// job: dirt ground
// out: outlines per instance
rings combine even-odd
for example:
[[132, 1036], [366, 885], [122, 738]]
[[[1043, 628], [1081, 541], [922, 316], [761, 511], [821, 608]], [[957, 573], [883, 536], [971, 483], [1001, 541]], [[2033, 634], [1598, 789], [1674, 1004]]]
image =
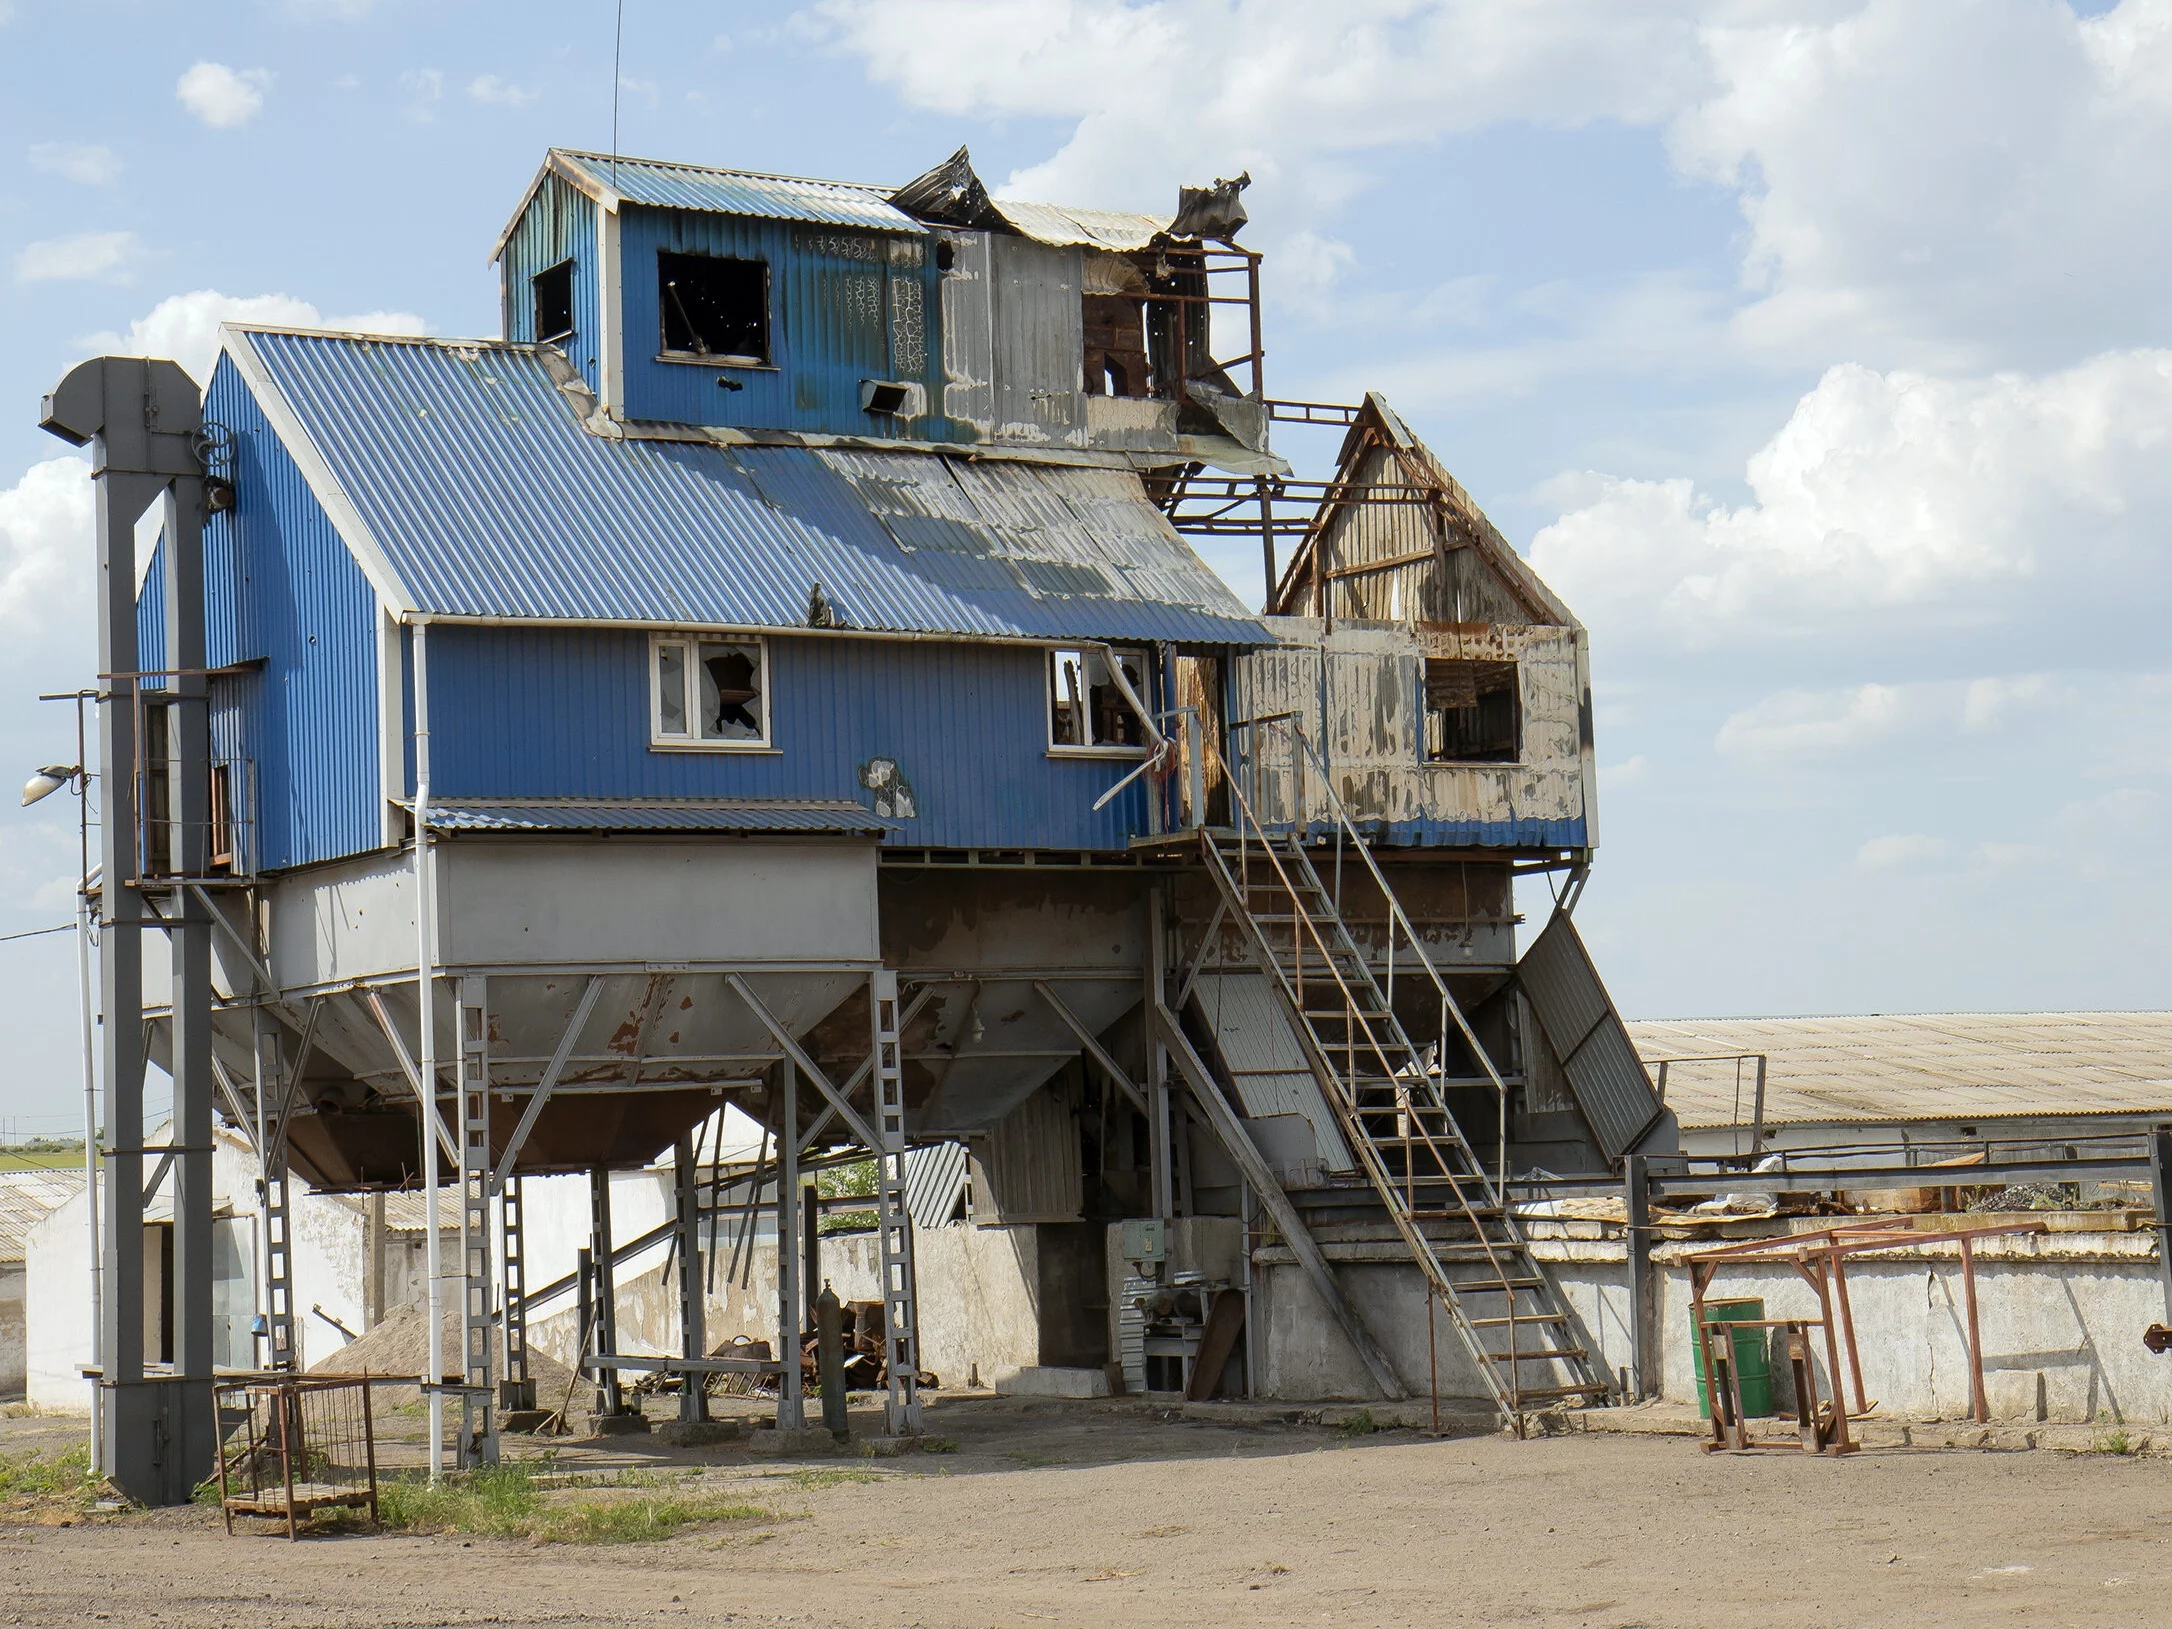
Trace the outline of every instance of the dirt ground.
[[[1828, 1462], [1787, 1453], [1708, 1457], [1688, 1440], [1575, 1435], [1526, 1442], [1156, 1420], [1133, 1411], [946, 1397], [931, 1411], [930, 1430], [957, 1442], [956, 1453], [891, 1459], [758, 1460], [739, 1449], [676, 1453], [618, 1441], [565, 1455], [561, 1463], [701, 1467], [701, 1484], [777, 1511], [779, 1520], [704, 1529], [655, 1546], [578, 1547], [368, 1534], [307, 1539], [225, 1535], [212, 1515], [193, 1510], [0, 1531], [0, 1622], [25, 1625], [330, 1626], [775, 1624], [978, 1629], [1024, 1625], [1512, 1625], [1654, 1629], [2148, 1624], [2172, 1621], [2172, 1465], [2153, 1457], [1899, 1450]], [[64, 1445], [70, 1434], [54, 1421], [8, 1421], [0, 1450]]]

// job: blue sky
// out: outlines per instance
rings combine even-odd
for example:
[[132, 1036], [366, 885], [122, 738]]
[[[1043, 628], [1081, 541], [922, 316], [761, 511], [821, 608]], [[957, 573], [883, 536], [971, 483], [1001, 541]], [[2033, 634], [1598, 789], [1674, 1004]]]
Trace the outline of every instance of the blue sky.
[[[899, 181], [968, 142], [983, 174], [1027, 196], [1161, 210], [1180, 184], [1250, 169], [1251, 241], [1268, 252], [1270, 388], [1338, 400], [1375, 387], [1395, 402], [1592, 627], [1603, 777], [1601, 857], [1580, 918], [1631, 1014], [2165, 1006], [2171, 663], [2164, 634], [2172, 522], [2172, 0], [2072, 7], [2059, 0], [1352, 0], [826, 0], [794, 6], [627, 2], [619, 106], [622, 151], [860, 180]], [[371, 322], [450, 335], [496, 331], [489, 247], [546, 146], [610, 143], [612, 6], [301, 0], [171, 5], [0, 1], [0, 457], [0, 758], [25, 770], [73, 752], [64, 715], [26, 699], [88, 675], [90, 558], [82, 471], [33, 426], [38, 393], [95, 349], [144, 347], [200, 363], [221, 314]], [[72, 969], [65, 936], [0, 944], [0, 1118], [66, 1117], [73, 1068]], [[57, 798], [0, 826], [0, 934], [65, 919], [73, 817]], [[1216, 562], [1256, 597], [1256, 568], [1239, 549]]]

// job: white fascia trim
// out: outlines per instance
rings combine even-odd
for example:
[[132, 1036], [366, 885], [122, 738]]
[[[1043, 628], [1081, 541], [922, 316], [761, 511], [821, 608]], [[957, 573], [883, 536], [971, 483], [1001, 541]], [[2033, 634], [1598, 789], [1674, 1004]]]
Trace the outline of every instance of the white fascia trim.
[[221, 324], [221, 344], [270, 425], [384, 606], [402, 616], [413, 613], [413, 599], [379, 544], [252, 345], [247, 332], [230, 324]]
[[598, 391], [600, 411], [608, 418], [624, 414], [624, 363], [625, 345], [621, 283], [620, 221], [615, 195], [610, 203], [601, 205], [597, 212], [598, 252]]
[[381, 600], [376, 607], [378, 684], [377, 704], [379, 796], [382, 847], [398, 848], [406, 835], [402, 811], [406, 795], [404, 701], [405, 663], [401, 619], [390, 605]]

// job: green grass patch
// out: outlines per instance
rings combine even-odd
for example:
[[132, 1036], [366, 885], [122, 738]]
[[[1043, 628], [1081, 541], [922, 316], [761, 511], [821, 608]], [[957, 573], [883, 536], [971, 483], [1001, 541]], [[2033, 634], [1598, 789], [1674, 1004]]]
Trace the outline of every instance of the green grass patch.
[[1387, 1429], [1372, 1416], [1369, 1410], [1360, 1408], [1348, 1416], [1335, 1428], [1348, 1437], [1367, 1436]]
[[657, 1482], [626, 1488], [569, 1494], [540, 1487], [530, 1466], [513, 1463], [446, 1478], [435, 1486], [416, 1476], [388, 1479], [380, 1487], [380, 1519], [387, 1529], [557, 1543], [591, 1544], [656, 1542], [695, 1525], [777, 1520], [773, 1511], [744, 1501]]
[[93, 1504], [109, 1495], [106, 1485], [92, 1464], [89, 1445], [86, 1441], [53, 1455], [34, 1450], [12, 1455], [0, 1454], [0, 1510], [12, 1515], [67, 1514], [89, 1510]]

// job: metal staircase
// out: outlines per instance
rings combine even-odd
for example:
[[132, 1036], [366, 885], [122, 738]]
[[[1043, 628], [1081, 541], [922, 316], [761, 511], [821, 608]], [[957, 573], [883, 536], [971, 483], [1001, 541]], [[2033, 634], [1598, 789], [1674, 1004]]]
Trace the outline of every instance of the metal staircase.
[[[1334, 889], [1324, 883], [1305, 847], [1302, 801], [1287, 825], [1264, 826], [1232, 776], [1233, 829], [1201, 830], [1202, 858], [1221, 898], [1221, 917], [1236, 924], [1250, 956], [1280, 1000], [1311, 1072], [1338, 1120], [1367, 1182], [1456, 1331], [1504, 1420], [1515, 1426], [1532, 1407], [1603, 1399], [1613, 1390], [1572, 1313], [1536, 1257], [1444, 1098], [1440, 1057], [1450, 1035], [1459, 1032], [1506, 1109], [1506, 1087], [1320, 768], [1318, 783], [1333, 841]], [[1371, 958], [1359, 947], [1338, 904], [1345, 855], [1354, 852], [1386, 908], [1385, 931]], [[1415, 1045], [1397, 1014], [1398, 977], [1406, 1003], [1437, 1004], [1442, 1049]], [[1302, 789], [1309, 744], [1292, 720], [1265, 720], [1286, 730], [1295, 747], [1291, 784]]]

